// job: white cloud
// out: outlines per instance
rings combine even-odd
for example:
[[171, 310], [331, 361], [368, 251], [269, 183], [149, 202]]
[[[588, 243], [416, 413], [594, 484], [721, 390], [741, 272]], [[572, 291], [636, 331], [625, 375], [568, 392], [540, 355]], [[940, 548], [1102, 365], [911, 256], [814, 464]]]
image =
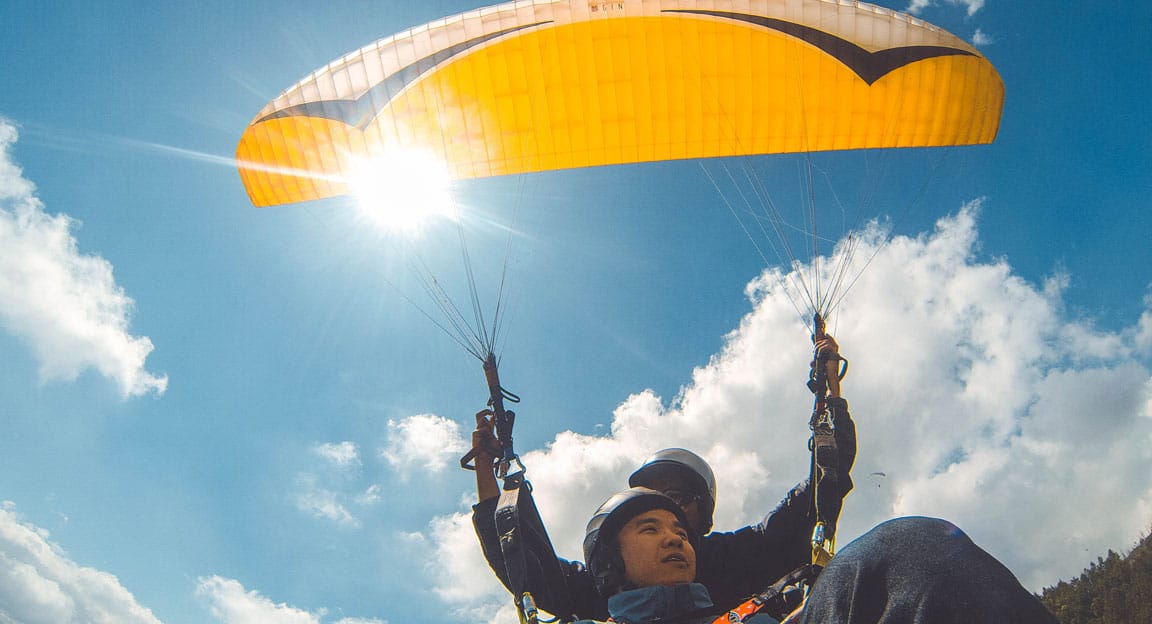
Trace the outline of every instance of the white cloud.
[[[203, 602], [213, 618], [223, 624], [321, 624], [326, 621], [327, 610], [322, 609], [315, 614], [283, 603], [275, 603], [270, 599], [253, 590], [246, 590], [239, 581], [218, 576], [200, 578], [195, 593]], [[387, 624], [386, 620], [357, 618], [343, 618], [336, 620], [330, 620], [330, 624]]]
[[[880, 238], [876, 231], [864, 232], [854, 262], [871, 260], [830, 326], [852, 363], [844, 388], [858, 426], [857, 490], [848, 498], [840, 527], [841, 545], [884, 519], [907, 513], [949, 518], [1010, 567], [1033, 590], [1077, 574], [1100, 553], [1130, 547], [1152, 522], [1152, 386], [1147, 365], [1152, 311], [1145, 312], [1137, 325], [1112, 333], [1064, 315], [1062, 299], [1068, 276], [1058, 275], [1038, 286], [1022, 280], [1004, 260], [981, 261], [977, 258], [976, 201], [919, 238], [896, 237], [872, 254]], [[626, 483], [627, 475], [654, 449], [681, 445], [702, 453], [714, 467], [720, 487], [715, 526], [724, 530], [758, 521], [807, 471], [809, 394], [802, 382], [810, 357], [808, 336], [771, 270], [748, 285], [754, 308], [727, 338], [725, 345], [669, 403], [647, 391], [634, 394], [614, 411], [610, 436], [559, 433], [548, 448], [523, 454], [539, 508], [560, 555], [579, 559], [584, 523], [599, 502]], [[476, 569], [486, 569], [466, 513], [434, 519], [427, 536], [434, 550], [455, 562], [431, 578], [442, 598], [455, 606], [480, 608], [507, 600], [507, 593], [492, 579], [477, 579]]]
[[296, 505], [299, 510], [313, 516], [331, 521], [344, 528], [360, 528], [361, 522], [348, 508], [345, 504], [346, 494], [320, 485], [315, 475], [303, 474], [298, 477], [298, 491], [296, 495]]
[[972, 36], [972, 43], [976, 46], [984, 46], [991, 45], [994, 41], [992, 37], [979, 28], [978, 27]]
[[518, 620], [509, 595], [490, 570], [479, 549], [469, 514], [459, 513], [433, 519], [429, 526], [429, 535], [411, 534], [405, 536], [412, 545], [431, 546], [426, 556], [428, 575], [433, 578], [452, 579], [449, 583], [442, 580], [434, 583], [432, 589], [448, 607], [457, 621], [478, 622], [489, 622], [493, 624], [516, 624]]
[[360, 460], [358, 448], [355, 443], [348, 441], [337, 443], [324, 443], [313, 446], [312, 452], [327, 460], [333, 464], [340, 467], [348, 467], [360, 465]]
[[1152, 355], [1152, 293], [1144, 298], [1145, 311], [1143, 312], [1137, 327], [1132, 330], [1131, 340], [1136, 349], [1144, 355]]
[[378, 484], [373, 484], [356, 496], [356, 503], [363, 505], [373, 505], [382, 501], [383, 499], [382, 487]]
[[386, 447], [381, 450], [381, 456], [388, 461], [401, 478], [405, 479], [414, 471], [437, 473], [442, 471], [461, 454], [471, 447], [465, 441], [456, 422], [441, 416], [430, 414], [422, 414], [409, 417], [400, 421], [388, 420], [388, 438]]
[[[943, 0], [943, 3], [964, 8], [969, 16], [973, 15], [981, 9], [985, 4], [984, 0]], [[940, 4], [940, 0], [912, 0], [905, 11], [914, 14], [918, 14], [928, 7]]]
[[15, 126], [0, 117], [0, 324], [28, 344], [38, 361], [41, 380], [71, 380], [89, 368], [116, 382], [124, 396], [137, 396], [150, 392], [163, 393], [167, 385], [167, 376], [155, 376], [144, 369], [145, 360], [154, 347], [148, 338], [128, 334], [129, 319], [134, 303], [115, 282], [111, 263], [98, 256], [81, 254], [71, 230], [74, 223], [68, 216], [47, 214], [32, 185], [9, 153], [19, 136]]
[[12, 503], [6, 502], [0, 505], [0, 622], [18, 622], [22, 624], [159, 624], [159, 620], [146, 608], [138, 604], [132, 594], [112, 574], [77, 564], [57, 545], [51, 542], [46, 531], [21, 521], [17, 516]]
[[218, 621], [227, 624], [319, 624], [321, 616], [280, 603], [278, 604], [254, 591], [247, 591], [239, 581], [218, 576], [200, 579], [195, 594], [206, 602], [210, 614]]
[[314, 445], [310, 450], [312, 455], [319, 457], [321, 461], [309, 470], [300, 472], [296, 477], [295, 504], [299, 510], [318, 518], [329, 520], [342, 527], [356, 529], [363, 526], [357, 512], [383, 501], [382, 489], [379, 484], [365, 485], [359, 449], [355, 443], [346, 441], [338, 443], [323, 443]]

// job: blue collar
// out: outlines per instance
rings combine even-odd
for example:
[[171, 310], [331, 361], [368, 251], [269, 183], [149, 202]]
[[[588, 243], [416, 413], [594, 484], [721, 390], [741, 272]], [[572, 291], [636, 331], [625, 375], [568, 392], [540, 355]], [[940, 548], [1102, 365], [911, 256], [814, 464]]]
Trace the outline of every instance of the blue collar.
[[[659, 618], [664, 619], [684, 615], [691, 612], [712, 607], [713, 603], [707, 590], [703, 585], [696, 583], [671, 585], [661, 585], [620, 592], [608, 599], [608, 609], [613, 619], [620, 624], [646, 624]], [[713, 618], [706, 618], [708, 622]]]

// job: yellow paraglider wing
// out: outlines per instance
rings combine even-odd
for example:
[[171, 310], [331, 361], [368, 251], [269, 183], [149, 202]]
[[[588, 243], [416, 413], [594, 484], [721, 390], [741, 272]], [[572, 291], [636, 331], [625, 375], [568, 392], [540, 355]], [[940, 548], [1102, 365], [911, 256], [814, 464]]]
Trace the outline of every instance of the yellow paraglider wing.
[[544, 1], [508, 3], [446, 18], [382, 40], [321, 68], [266, 106], [244, 132], [236, 152], [242, 179], [254, 205], [266, 206], [347, 194], [347, 169], [359, 160], [400, 150], [423, 149], [442, 160], [454, 178], [469, 178], [558, 169], [676, 159], [866, 148], [909, 147], [989, 143], [997, 133], [1005, 87], [993, 66], [972, 47], [947, 32], [909, 16], [870, 5], [817, 0], [731, 2], [698, 0]]

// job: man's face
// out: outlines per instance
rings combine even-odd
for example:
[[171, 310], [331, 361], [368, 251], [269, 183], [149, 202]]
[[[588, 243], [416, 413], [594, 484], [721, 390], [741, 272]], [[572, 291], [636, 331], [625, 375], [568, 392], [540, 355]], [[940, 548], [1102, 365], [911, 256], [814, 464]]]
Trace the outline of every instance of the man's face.
[[688, 485], [682, 481], [669, 476], [662, 476], [652, 481], [648, 487], [661, 492], [674, 499], [682, 509], [692, 529], [698, 533], [703, 522], [699, 499], [692, 497], [686, 500], [685, 496], [691, 496], [688, 492]]
[[638, 515], [625, 524], [618, 534], [620, 553], [624, 563], [626, 579], [635, 586], [642, 587], [692, 582], [695, 578], [696, 566], [695, 553], [687, 538], [687, 530], [673, 513], [663, 509], [655, 509]]

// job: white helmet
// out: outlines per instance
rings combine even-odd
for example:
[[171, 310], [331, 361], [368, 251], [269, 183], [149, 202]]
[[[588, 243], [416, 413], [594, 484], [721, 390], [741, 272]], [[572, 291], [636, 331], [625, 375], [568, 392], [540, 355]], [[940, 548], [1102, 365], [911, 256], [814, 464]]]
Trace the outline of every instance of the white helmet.
[[[681, 523], [687, 527], [688, 521], [682, 508], [669, 497], [658, 491], [642, 487], [633, 487], [613, 495], [600, 506], [587, 524], [583, 547], [586, 565], [591, 573], [597, 590], [603, 597], [610, 597], [626, 587], [625, 565], [616, 543], [616, 535], [628, 521], [639, 514], [652, 509], [664, 509], [674, 514]], [[688, 531], [688, 541], [695, 548], [699, 544], [696, 532]]]
[[667, 489], [661, 490], [682, 506], [689, 504], [692, 499], [699, 501], [701, 526], [693, 527], [701, 536], [711, 531], [717, 491], [715, 476], [707, 462], [693, 452], [680, 448], [669, 448], [658, 451], [647, 459], [629, 478], [629, 486], [634, 487], [644, 487], [656, 489], [655, 485], [662, 481], [672, 480], [681, 484], [684, 489]]

